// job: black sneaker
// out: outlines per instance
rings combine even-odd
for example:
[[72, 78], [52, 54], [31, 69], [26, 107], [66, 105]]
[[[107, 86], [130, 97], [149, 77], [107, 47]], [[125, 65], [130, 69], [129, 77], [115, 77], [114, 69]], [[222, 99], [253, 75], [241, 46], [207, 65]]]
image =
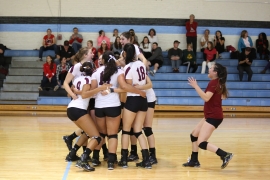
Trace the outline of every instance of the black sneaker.
[[188, 162], [183, 164], [184, 167], [194, 167], [199, 168], [200, 166], [200, 165], [199, 161], [193, 161], [189, 159], [188, 158]]
[[81, 169], [82, 169], [81, 164], [81, 160], [78, 160], [75, 165], [75, 167], [77, 167]]
[[68, 162], [76, 161], [80, 159], [80, 157], [75, 154], [76, 155], [72, 155], [70, 152], [66, 157], [65, 161], [66, 160]]
[[127, 161], [123, 161], [121, 159], [118, 163], [118, 166], [120, 166], [124, 168], [127, 168], [128, 166]]
[[153, 165], [153, 164], [157, 164], [158, 162], [156, 158], [156, 157], [150, 155], [149, 158], [150, 163]]
[[72, 140], [70, 140], [68, 136], [63, 136], [63, 140], [64, 140], [69, 151], [72, 149]]
[[128, 158], [128, 160], [129, 162], [138, 160], [139, 158], [138, 154], [134, 155], [135, 154], [130, 154]]
[[101, 163], [99, 160], [92, 158], [92, 162], [93, 166], [99, 166]]
[[152, 169], [152, 166], [150, 162], [145, 162], [143, 161], [139, 163], [136, 163], [136, 167], [142, 167], [148, 169]]
[[114, 163], [110, 162], [108, 162], [108, 170], [114, 170]]
[[92, 162], [92, 160], [90, 156], [88, 156], [87, 159], [88, 162]]
[[222, 167], [221, 165], [221, 169], [223, 169], [228, 165], [230, 160], [233, 158], [233, 154], [231, 153], [226, 153], [228, 154], [224, 157], [221, 157], [221, 159], [223, 162]]

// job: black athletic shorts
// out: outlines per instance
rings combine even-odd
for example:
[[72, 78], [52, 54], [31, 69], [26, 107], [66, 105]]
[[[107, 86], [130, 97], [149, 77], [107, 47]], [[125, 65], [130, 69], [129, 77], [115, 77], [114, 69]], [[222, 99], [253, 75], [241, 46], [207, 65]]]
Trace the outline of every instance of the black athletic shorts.
[[95, 98], [91, 98], [89, 101], [88, 109], [87, 110], [88, 112], [95, 109]]
[[113, 107], [99, 108], [95, 108], [95, 116], [99, 118], [106, 117], [106, 116], [109, 117], [116, 117], [120, 115], [121, 113], [121, 106], [117, 106], [119, 107]]
[[163, 61], [155, 59], [150, 61], [149, 61], [151, 65], [150, 64], [151, 67], [155, 65], [156, 63], [159, 64], [158, 70], [161, 66], [162, 68], [163, 62]]
[[148, 102], [148, 108], [153, 108], [154, 110], [156, 102], [156, 101], [152, 102]]
[[125, 104], [125, 109], [126, 109], [135, 113], [137, 113], [139, 111], [147, 111], [148, 107], [147, 99], [140, 96], [128, 96]]
[[75, 121], [76, 121], [83, 116], [89, 113], [87, 113], [87, 110], [86, 110], [73, 107], [71, 107], [67, 109], [67, 115], [70, 120]]
[[218, 126], [222, 123], [223, 119], [219, 119], [207, 118], [206, 121], [207, 122], [212, 125], [216, 128], [218, 128]]

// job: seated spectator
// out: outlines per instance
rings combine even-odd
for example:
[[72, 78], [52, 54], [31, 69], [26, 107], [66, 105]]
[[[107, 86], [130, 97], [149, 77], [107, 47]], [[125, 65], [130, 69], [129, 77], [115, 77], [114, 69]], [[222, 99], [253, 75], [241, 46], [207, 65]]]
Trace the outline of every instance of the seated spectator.
[[256, 43], [257, 53], [259, 53], [260, 59], [263, 59], [263, 57], [264, 55], [264, 59], [269, 60], [267, 59], [269, 59], [269, 53], [268, 46], [269, 48], [269, 43], [267, 39], [267, 37], [265, 33], [260, 33], [257, 40], [256, 39]]
[[73, 33], [71, 37], [70, 38], [69, 42], [72, 46], [75, 52], [76, 54], [81, 47], [82, 49], [82, 45], [83, 37], [81, 34], [78, 34], [78, 28], [76, 27], [73, 28]]
[[109, 50], [107, 43], [105, 40], [103, 40], [99, 49], [98, 50], [98, 57], [99, 57], [105, 53], [105, 52]]
[[203, 61], [202, 66], [201, 74], [205, 74], [206, 69], [206, 65], [209, 67], [207, 68], [211, 68], [212, 64], [216, 63], [215, 62], [215, 59], [218, 58], [218, 53], [214, 47], [213, 48], [213, 44], [211, 41], [207, 43], [207, 47], [204, 51], [204, 60], [206, 61]]
[[110, 48], [110, 40], [106, 35], [105, 37], [105, 32], [102, 30], [99, 31], [99, 36], [97, 40], [97, 47], [100, 47], [103, 41], [106, 41], [106, 43], [108, 47], [109, 50]]
[[60, 60], [60, 64], [57, 65], [56, 74], [57, 84], [59, 84], [55, 86], [54, 91], [56, 91], [59, 87], [64, 88], [63, 85], [63, 83], [65, 79], [69, 69], [70, 69], [70, 66], [68, 62], [67, 64], [67, 58], [65, 57], [61, 57]]
[[207, 44], [210, 40], [211, 41], [209, 36], [210, 32], [207, 28], [204, 32], [204, 34], [202, 38], [201, 39], [201, 43], [200, 41], [201, 47], [201, 52], [204, 52], [204, 49], [207, 48]]
[[134, 36], [134, 39], [133, 40], [137, 42], [139, 42], [138, 39], [138, 38], [135, 33], [134, 29], [130, 29], [129, 31], [131, 35], [131, 37]]
[[157, 42], [158, 44], [158, 37], [157, 37], [155, 29], [151, 28], [148, 33], [148, 38], [150, 43]]
[[47, 29], [47, 36], [46, 34], [43, 38], [43, 42], [41, 48], [40, 46], [39, 55], [39, 61], [42, 61], [42, 56], [44, 51], [50, 50], [54, 50], [56, 55], [57, 51], [57, 47], [55, 43], [56, 41], [55, 42], [55, 37], [52, 33], [51, 29]]
[[114, 29], [113, 31], [113, 35], [110, 39], [110, 43], [112, 48], [114, 42], [115, 42], [116, 37], [120, 36], [118, 35], [119, 33], [118, 29]]
[[98, 58], [97, 50], [94, 46], [93, 48], [93, 41], [92, 40], [88, 40], [87, 43], [87, 47], [91, 50], [93, 55], [93, 59], [92, 59], [95, 64], [98, 63], [96, 62]]
[[247, 72], [248, 76], [248, 81], [252, 81], [251, 80], [253, 73], [254, 72], [250, 69], [252, 68], [250, 67], [253, 61], [253, 59], [251, 53], [251, 49], [252, 48], [248, 47], [243, 51], [242, 51], [239, 57], [238, 61], [239, 61], [237, 69], [238, 69], [239, 73], [239, 78], [241, 82], [243, 78], [243, 73], [244, 71]]
[[47, 56], [46, 61], [47, 62], [43, 64], [43, 79], [42, 79], [40, 87], [38, 88], [41, 92], [45, 86], [46, 88], [47, 86], [47, 84], [50, 83], [50, 87], [54, 87], [54, 89], [56, 85], [57, 87], [56, 74], [56, 65], [53, 61], [53, 60], [52, 56]]
[[3, 44], [0, 44], [0, 66], [4, 66], [4, 68], [6, 64], [5, 63], [4, 55], [6, 48]]
[[181, 63], [182, 54], [182, 50], [178, 48], [180, 42], [177, 40], [175, 40], [173, 44], [173, 48], [169, 49], [168, 53], [168, 57], [171, 61], [172, 69], [173, 73], [178, 73], [179, 71], [179, 67]]
[[245, 30], [244, 29], [241, 33], [241, 36], [238, 42], [238, 51], [241, 53], [243, 50], [244, 52], [246, 47], [250, 47], [251, 48], [251, 52], [250, 53], [253, 59], [256, 59], [256, 51], [254, 47], [253, 48], [253, 43], [251, 38], [248, 36], [248, 32]]
[[140, 44], [140, 48], [142, 49], [144, 57], [147, 59], [151, 57], [152, 55], [151, 50], [152, 52], [152, 46], [147, 36], [145, 36], [143, 40]]
[[221, 31], [217, 30], [219, 31], [216, 31], [214, 39], [214, 46], [218, 53], [220, 54], [225, 51], [225, 44], [224, 46], [225, 42], [225, 39], [222, 35]]
[[119, 57], [122, 51], [122, 46], [120, 42], [120, 38], [121, 37], [117, 36], [113, 45], [113, 49], [112, 50], [115, 56]]
[[73, 59], [75, 54], [74, 49], [70, 46], [69, 45], [69, 41], [65, 40], [67, 41], [64, 41], [64, 46], [60, 46], [58, 52], [56, 56], [57, 57], [54, 62], [57, 64], [55, 65], [59, 65], [60, 63], [60, 57], [65, 57], [67, 62], [71, 67], [72, 63], [72, 59]]
[[[149, 59], [148, 57], [148, 65], [150, 66], [154, 66], [154, 70], [153, 71], [149, 71], [152, 76], [154, 76], [154, 75], [161, 66], [162, 68], [163, 60], [162, 50], [159, 46], [158, 48], [158, 43], [154, 42], [153, 44], [152, 42], [152, 55]], [[148, 68], [149, 70], [149, 67]]]
[[183, 51], [182, 64], [187, 66], [187, 71], [185, 72], [189, 73], [190, 71], [190, 67], [192, 67], [192, 73], [195, 73], [198, 67], [197, 63], [196, 62], [196, 57], [193, 51], [193, 49], [192, 44], [188, 44], [187, 47], [188, 48]]

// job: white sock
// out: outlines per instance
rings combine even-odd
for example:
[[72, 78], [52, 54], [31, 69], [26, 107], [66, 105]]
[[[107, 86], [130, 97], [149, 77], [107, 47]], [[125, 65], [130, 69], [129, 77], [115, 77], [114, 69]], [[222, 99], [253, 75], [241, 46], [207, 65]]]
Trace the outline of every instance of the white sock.
[[154, 73], [156, 73], [156, 70], [153, 70]]

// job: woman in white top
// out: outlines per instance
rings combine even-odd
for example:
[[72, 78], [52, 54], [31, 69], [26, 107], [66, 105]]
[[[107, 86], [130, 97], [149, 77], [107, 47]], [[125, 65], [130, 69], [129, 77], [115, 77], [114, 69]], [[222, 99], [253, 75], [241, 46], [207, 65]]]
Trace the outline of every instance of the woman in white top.
[[151, 44], [152, 43], [157, 42], [158, 44], [158, 37], [157, 37], [155, 29], [151, 28], [148, 33], [148, 37]]
[[[98, 144], [100, 144], [101, 140], [102, 140], [96, 127], [94, 122], [88, 113], [87, 110], [89, 103], [90, 97], [85, 99], [80, 95], [77, 95], [69, 104], [67, 110], [67, 114], [68, 118], [72, 121], [81, 129], [82, 129], [84, 134], [90, 138], [91, 138], [87, 145], [87, 147], [81, 156], [81, 158], [79, 162], [78, 160], [77, 166], [87, 171], [94, 171], [95, 169], [88, 164], [88, 159], [90, 154]], [[84, 73], [85, 76], [81, 76], [77, 78], [73, 81], [73, 85], [79, 90], [83, 89], [81, 88], [86, 88], [90, 89], [91, 85], [91, 76], [93, 72], [94, 68], [93, 63], [89, 62], [84, 62], [80, 68], [80, 72]], [[76, 153], [79, 147], [75, 146], [70, 152], [67, 157], [72, 157], [76, 156]], [[91, 90], [92, 95], [93, 95], [99, 91], [104, 90], [108, 87], [105, 85], [103, 86], [92, 91]]]
[[204, 49], [207, 48], [207, 43], [211, 41], [210, 36], [209, 38], [210, 32], [210, 30], [206, 29], [204, 32], [203, 38], [202, 36], [200, 43], [201, 45], [201, 52], [204, 52]]
[[111, 48], [112, 46], [115, 41], [116, 37], [118, 37], [118, 33], [119, 33], [118, 29], [114, 29], [113, 32], [113, 36], [110, 38]]
[[142, 39], [144, 40], [140, 43], [140, 47], [143, 51], [143, 54], [147, 60], [149, 58], [152, 56], [152, 46], [150, 42], [148, 37], [146, 36]]

